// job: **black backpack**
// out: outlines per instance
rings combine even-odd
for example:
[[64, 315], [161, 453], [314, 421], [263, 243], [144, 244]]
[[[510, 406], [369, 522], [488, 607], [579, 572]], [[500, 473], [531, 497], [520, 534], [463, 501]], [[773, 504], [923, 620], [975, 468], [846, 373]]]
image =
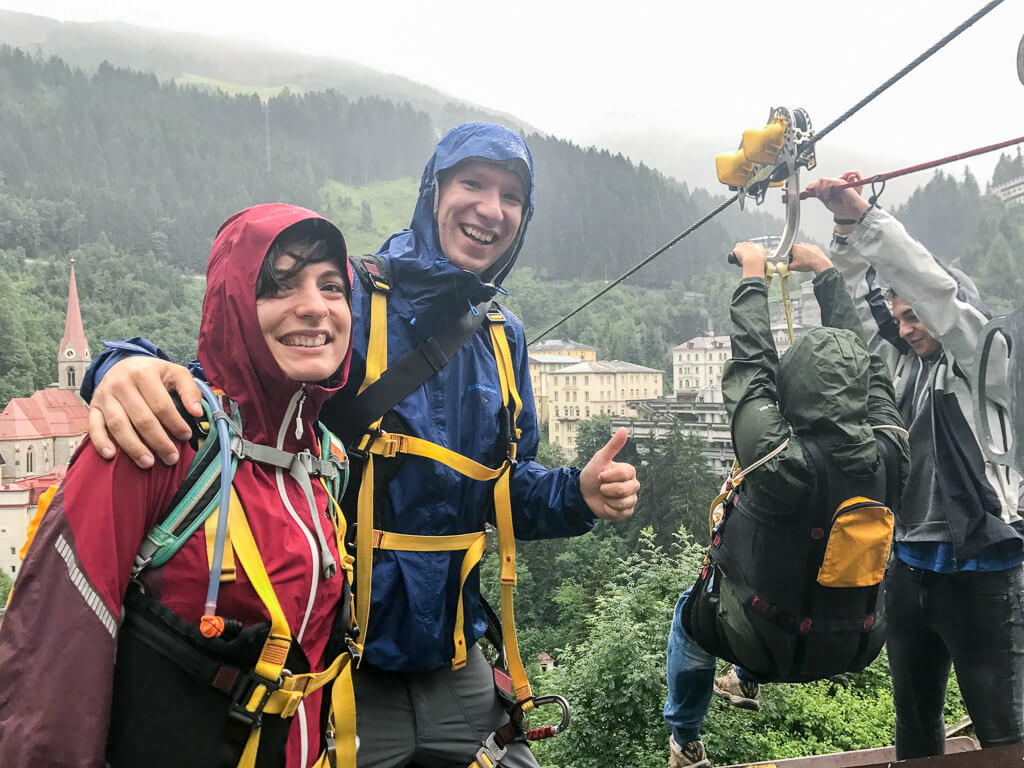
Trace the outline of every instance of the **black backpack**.
[[686, 604], [684, 628], [706, 651], [739, 665], [763, 682], [805, 682], [863, 669], [877, 656], [884, 642], [885, 626], [883, 578], [890, 551], [894, 521], [892, 509], [898, 502], [898, 452], [886, 437], [875, 437], [880, 460], [873, 475], [857, 476], [845, 474], [830, 455], [811, 438], [799, 438], [806, 462], [815, 474], [814, 502], [807, 510], [763, 510], [737, 489], [725, 500], [723, 517], [714, 528], [708, 557]]

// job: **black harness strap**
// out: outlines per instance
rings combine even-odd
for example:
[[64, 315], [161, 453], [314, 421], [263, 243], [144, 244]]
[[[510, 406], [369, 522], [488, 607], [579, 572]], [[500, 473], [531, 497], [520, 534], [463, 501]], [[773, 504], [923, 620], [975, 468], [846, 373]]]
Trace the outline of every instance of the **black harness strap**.
[[[349, 402], [339, 414], [341, 427], [336, 432], [347, 447], [354, 445], [370, 425], [415, 391], [425, 382], [438, 373], [482, 325], [488, 310], [492, 304], [491, 299], [477, 305], [451, 323], [438, 335], [427, 339], [397, 362], [389, 365], [380, 378]], [[354, 269], [367, 291], [391, 291], [391, 283], [385, 262], [377, 255], [366, 255], [351, 260]]]

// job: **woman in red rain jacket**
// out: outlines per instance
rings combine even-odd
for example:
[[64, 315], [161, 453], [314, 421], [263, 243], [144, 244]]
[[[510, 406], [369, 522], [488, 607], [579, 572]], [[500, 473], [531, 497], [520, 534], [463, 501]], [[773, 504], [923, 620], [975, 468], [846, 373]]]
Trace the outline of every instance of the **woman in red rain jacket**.
[[[123, 663], [122, 623], [134, 558], [147, 532], [162, 518], [184, 478], [195, 450], [189, 443], [180, 443], [181, 462], [144, 471], [122, 454], [106, 462], [87, 441], [77, 453], [29, 551], [0, 632], [0, 765], [98, 768], [117, 763], [108, 744], [112, 711], [119, 711], [114, 681]], [[209, 381], [238, 405], [246, 440], [292, 453], [307, 449], [319, 456], [315, 419], [325, 398], [346, 381], [351, 347], [351, 278], [341, 231], [315, 213], [292, 205], [274, 204], [251, 207], [229, 218], [219, 230], [210, 255], [197, 356]], [[232, 481], [293, 640], [287, 663], [298, 665], [292, 672], [319, 671], [330, 663], [324, 652], [346, 579], [324, 486], [313, 481], [311, 506], [301, 484], [284, 469], [252, 461], [240, 461]], [[143, 571], [137, 579], [146, 595], [193, 627], [200, 623], [211, 569], [202, 525], [164, 566]], [[320, 752], [321, 690], [304, 698], [282, 728], [281, 747], [271, 756], [261, 748], [257, 764], [301, 768], [315, 764]], [[233, 580], [221, 584], [217, 613], [250, 628], [271, 616], [242, 566]], [[200, 766], [195, 760], [178, 762], [176, 754], [197, 755], [197, 736], [168, 722], [165, 737], [150, 747], [162, 757], [151, 764]], [[200, 696], [167, 702], [165, 691], [142, 691], [142, 699], [171, 712], [191, 712]]]

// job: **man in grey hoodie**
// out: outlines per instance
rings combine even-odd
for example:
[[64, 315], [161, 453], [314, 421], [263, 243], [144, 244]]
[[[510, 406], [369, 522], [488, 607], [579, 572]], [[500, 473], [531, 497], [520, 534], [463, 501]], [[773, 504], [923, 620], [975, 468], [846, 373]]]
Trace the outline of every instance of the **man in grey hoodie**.
[[[1019, 513], [1020, 476], [1013, 470], [985, 460], [973, 415], [971, 378], [979, 336], [990, 316], [968, 276], [944, 267], [889, 214], [867, 202], [856, 188], [840, 189], [843, 184], [860, 178], [852, 171], [837, 179], [822, 179], [807, 187], [834, 214], [836, 225], [831, 257], [845, 278], [873, 347], [887, 362], [892, 373], [898, 405], [910, 433], [911, 467], [896, 525], [893, 561], [887, 579], [888, 650], [896, 711], [896, 746], [898, 759], [939, 754], [944, 751], [943, 708], [950, 667], [955, 665], [959, 686], [976, 732], [984, 748], [1024, 742], [1024, 522]], [[1005, 344], [998, 337], [986, 375], [990, 428], [1006, 449], [1009, 398]], [[890, 287], [891, 308], [886, 305], [878, 280]]]

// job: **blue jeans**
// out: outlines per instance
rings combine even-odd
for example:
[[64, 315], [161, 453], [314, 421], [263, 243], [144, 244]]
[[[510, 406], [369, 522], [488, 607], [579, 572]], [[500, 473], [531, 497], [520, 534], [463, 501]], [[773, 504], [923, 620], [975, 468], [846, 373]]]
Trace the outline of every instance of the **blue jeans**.
[[[667, 647], [667, 696], [662, 715], [671, 728], [677, 744], [682, 745], [700, 738], [700, 730], [706, 717], [713, 691], [715, 674], [716, 658], [703, 649], [685, 630], [682, 618], [683, 612], [692, 587], [681, 595], [676, 604]], [[744, 680], [748, 679], [741, 668], [736, 666], [737, 675]]]

